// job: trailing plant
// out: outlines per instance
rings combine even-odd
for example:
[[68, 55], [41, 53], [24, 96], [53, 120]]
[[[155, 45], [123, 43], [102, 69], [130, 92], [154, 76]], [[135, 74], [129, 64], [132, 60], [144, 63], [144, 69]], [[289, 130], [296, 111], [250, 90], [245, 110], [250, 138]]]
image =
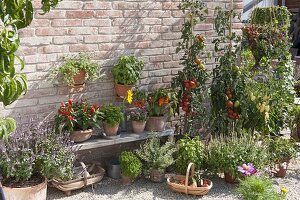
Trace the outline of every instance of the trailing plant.
[[147, 109], [150, 117], [155, 117], [166, 116], [172, 114], [173, 114], [173, 106], [175, 102], [174, 100], [176, 100], [174, 93], [170, 90], [168, 89], [164, 89], [160, 88], [160, 89], [155, 90], [148, 94], [147, 100], [148, 104]]
[[77, 54], [79, 55], [70, 56], [66, 56], [62, 58], [62, 64], [57, 68], [52, 71], [52, 77], [55, 82], [61, 77], [63, 80], [63, 82], [70, 86], [74, 86], [74, 76], [80, 73], [80, 71], [84, 71], [86, 74], [86, 80], [94, 80], [103, 78], [104, 74], [100, 75], [100, 74], [99, 70], [101, 66], [97, 63], [91, 60], [90, 56], [88, 54], [82, 53]]
[[175, 156], [175, 165], [176, 171], [182, 174], [185, 174], [189, 163], [193, 162], [196, 166], [196, 169], [200, 169], [203, 165], [204, 153], [204, 145], [200, 139], [198, 138], [200, 137], [195, 137], [192, 139], [187, 135], [185, 135], [184, 138], [179, 140], [176, 144], [177, 150]]
[[144, 67], [144, 63], [143, 61], [138, 59], [134, 56], [121, 56], [118, 61], [118, 62], [112, 69], [112, 71], [113, 77], [116, 82], [116, 83], [124, 85], [132, 85], [136, 84], [136, 83], [140, 77], [140, 73]]
[[122, 175], [125, 176], [129, 177], [132, 179], [134, 179], [140, 175], [142, 171], [142, 164], [138, 157], [132, 152], [125, 151], [123, 152], [122, 152], [119, 158], [120, 162], [120, 166]]
[[115, 126], [117, 125], [124, 120], [124, 115], [119, 106], [111, 105], [113, 104], [110, 104], [102, 106], [100, 111], [103, 113], [103, 122], [104, 122], [111, 126]]
[[174, 141], [170, 138], [169, 139], [165, 144], [161, 145], [160, 143], [160, 139], [157, 134], [151, 134], [150, 138], [142, 145], [141, 146], [139, 150], [137, 150], [137, 154], [141, 160], [145, 163], [144, 167], [145, 171], [150, 171], [154, 169], [157, 170], [165, 171], [166, 168], [174, 163], [173, 155], [176, 149], [175, 150], [175, 145]]
[[206, 98], [207, 92], [206, 82], [208, 82], [209, 74], [205, 68], [204, 55], [203, 51], [205, 47], [205, 37], [194, 32], [194, 26], [205, 20], [204, 15], [208, 12], [206, 7], [202, 0], [185, 0], [180, 3], [178, 7], [185, 15], [185, 21], [181, 30], [182, 34], [181, 38], [182, 40], [177, 48], [176, 52], [178, 53], [182, 51], [184, 53], [181, 59], [181, 63], [184, 67], [182, 71], [179, 71], [172, 81], [172, 88], [176, 91], [178, 102], [179, 103], [176, 107], [177, 114], [181, 115], [180, 119], [181, 123], [180, 133], [197, 134], [198, 130], [207, 124], [207, 111], [205, 108], [204, 102]]
[[68, 102], [61, 102], [61, 105], [58, 111], [58, 113], [55, 117], [55, 124], [56, 130], [61, 130], [59, 129], [67, 130], [72, 134], [73, 131], [78, 131], [90, 129], [96, 126], [99, 127], [98, 122], [103, 119], [103, 114], [100, 108], [97, 104], [91, 105], [86, 101], [84, 100], [79, 101], [81, 102], [75, 102], [74, 103], [72, 99], [69, 99]]

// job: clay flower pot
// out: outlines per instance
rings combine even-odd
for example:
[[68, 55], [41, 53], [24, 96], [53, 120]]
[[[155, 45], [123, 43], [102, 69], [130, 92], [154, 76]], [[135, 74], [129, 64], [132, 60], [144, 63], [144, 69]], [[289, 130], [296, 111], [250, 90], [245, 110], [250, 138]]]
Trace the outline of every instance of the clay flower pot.
[[275, 174], [274, 172], [275, 177], [279, 177], [281, 178], [285, 177], [287, 170], [287, 168], [290, 162], [291, 158], [287, 158], [283, 159], [281, 163], [278, 164], [278, 169], [277, 169]]
[[122, 178], [122, 184], [125, 185], [131, 185], [132, 183], [132, 179], [129, 177], [122, 175], [121, 174]]
[[103, 123], [103, 126], [104, 132], [106, 135], [107, 136], [116, 136], [119, 128], [119, 124], [118, 124], [114, 126], [112, 126], [106, 123]]
[[92, 135], [93, 131], [92, 129], [89, 129], [85, 130], [75, 131], [70, 134], [70, 139], [75, 142], [82, 142], [88, 140]]
[[47, 192], [47, 182], [45, 179], [43, 182], [37, 185], [28, 187], [20, 188], [14, 188], [3, 186], [3, 189], [6, 200], [46, 200]]
[[86, 79], [86, 72], [84, 70], [80, 70], [78, 74], [76, 74], [73, 78], [74, 82], [74, 86], [79, 86], [84, 84]]
[[224, 176], [226, 184], [227, 183], [234, 184], [238, 184], [239, 182], [235, 179], [237, 178], [233, 177], [230, 173], [226, 173], [225, 171]]
[[150, 179], [152, 182], [156, 182], [159, 183], [163, 182], [165, 178], [165, 174], [163, 170], [152, 169], [150, 175]]
[[138, 134], [143, 132], [145, 128], [146, 125], [146, 121], [132, 121], [132, 125], [133, 133], [137, 133]]
[[127, 96], [127, 91], [132, 89], [133, 86], [131, 85], [124, 85], [116, 83], [115, 84], [115, 88], [116, 92], [119, 97], [123, 97], [123, 98]]
[[147, 119], [146, 129], [147, 131], [151, 131], [160, 132], [165, 130], [166, 122], [166, 118], [163, 116], [159, 116], [161, 117], [149, 117], [148, 121]]

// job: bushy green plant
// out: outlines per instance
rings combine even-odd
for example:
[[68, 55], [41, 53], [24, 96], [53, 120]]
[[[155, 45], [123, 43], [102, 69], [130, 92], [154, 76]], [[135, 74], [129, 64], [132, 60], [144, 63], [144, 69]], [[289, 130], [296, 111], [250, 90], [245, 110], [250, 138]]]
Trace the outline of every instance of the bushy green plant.
[[175, 102], [176, 96], [175, 98], [174, 92], [168, 89], [161, 88], [156, 90], [155, 90], [148, 94], [148, 96], [147, 100], [148, 104], [147, 109], [150, 117], [154, 117], [153, 116], [157, 117], [171, 115], [169, 114], [173, 113], [173, 105]]
[[273, 181], [269, 178], [268, 177], [250, 176], [241, 181], [236, 191], [244, 200], [281, 200], [285, 199], [283, 194], [281, 194], [277, 193], [273, 185]]
[[140, 73], [144, 66], [144, 62], [143, 61], [138, 59], [134, 56], [121, 56], [119, 59], [117, 64], [112, 68], [112, 72], [114, 80], [119, 84], [126, 85], [135, 85], [138, 80], [140, 76]]
[[117, 125], [124, 120], [124, 117], [123, 112], [122, 112], [120, 107], [112, 104], [107, 104], [109, 105], [105, 105], [99, 110], [102, 112], [103, 116], [103, 122], [111, 126], [115, 126]]
[[173, 140], [171, 138], [163, 145], [160, 144], [160, 139], [157, 134], [152, 134], [149, 139], [145, 142], [137, 152], [137, 154], [140, 158], [145, 164], [146, 170], [151, 170], [153, 169], [160, 170], [164, 171], [166, 168], [174, 163], [173, 155], [176, 149], [175, 148], [175, 144]]
[[103, 74], [101, 76], [99, 70], [101, 66], [97, 63], [91, 60], [90, 56], [84, 53], [80, 53], [77, 55], [71, 56], [67, 56], [62, 58], [62, 63], [58, 68], [53, 70], [52, 75], [55, 82], [57, 80], [57, 76], [62, 76], [63, 80], [63, 82], [70, 86], [74, 85], [74, 81], [73, 77], [78, 74], [81, 70], [85, 72], [87, 74], [86, 79], [89, 80], [94, 80], [103, 78]]
[[250, 135], [243, 133], [238, 138], [237, 134], [233, 134], [227, 137], [220, 136], [212, 140], [209, 144], [207, 148], [207, 155], [205, 161], [207, 169], [217, 172], [223, 172], [231, 174], [234, 178], [240, 175], [237, 171], [237, 167], [245, 163], [253, 163], [257, 169], [261, 169], [267, 165], [268, 161], [268, 153], [267, 146], [264, 142], [254, 138]]
[[276, 163], [282, 162], [284, 160], [282, 159], [292, 158], [296, 157], [297, 151], [298, 153], [296, 143], [293, 139], [287, 139], [280, 137], [276, 137], [278, 138], [273, 138], [269, 139], [269, 153], [271, 162]]
[[121, 171], [122, 175], [125, 176], [129, 177], [133, 179], [134, 179], [140, 175], [142, 171], [142, 164], [139, 158], [132, 152], [131, 152], [126, 151], [122, 152], [119, 158]]
[[177, 147], [177, 151], [175, 155], [175, 165], [176, 171], [182, 174], [185, 174], [189, 163], [191, 162], [195, 164], [198, 169], [202, 166], [202, 164], [204, 156], [204, 145], [198, 136], [192, 139], [187, 135], [186, 134], [184, 138], [179, 140], [176, 145]]

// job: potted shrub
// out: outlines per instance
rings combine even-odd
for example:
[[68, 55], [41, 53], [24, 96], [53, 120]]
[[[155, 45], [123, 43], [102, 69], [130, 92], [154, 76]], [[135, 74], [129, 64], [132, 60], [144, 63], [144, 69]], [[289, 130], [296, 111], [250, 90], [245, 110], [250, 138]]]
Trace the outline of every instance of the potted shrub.
[[168, 116], [172, 111], [171, 102], [171, 94], [170, 90], [166, 89], [158, 89], [148, 94], [148, 104], [147, 111], [148, 109], [149, 118], [146, 125], [146, 129], [149, 131], [157, 131], [157, 132], [165, 130], [166, 120]]
[[92, 105], [87, 102], [88, 101], [82, 100], [79, 102], [74, 102], [70, 98], [66, 103], [62, 102], [59, 109], [58, 108], [58, 113], [55, 117], [55, 124], [56, 130], [63, 129], [69, 131], [71, 140], [75, 142], [82, 142], [88, 140], [91, 136], [93, 132], [93, 127], [98, 126], [99, 121], [102, 119], [102, 113], [99, 108], [97, 104]]
[[52, 75], [54, 80], [61, 80], [62, 77], [63, 82], [67, 84], [69, 86], [75, 86], [82, 85], [84, 84], [86, 80], [94, 80], [99, 79], [103, 77], [103, 75], [99, 75], [100, 64], [96, 63], [97, 62], [92, 61], [89, 55], [82, 53], [77, 54], [79, 55], [71, 56], [67, 56], [62, 58], [62, 64], [56, 69], [52, 71]]
[[144, 66], [144, 62], [138, 59], [134, 56], [121, 56], [118, 61], [118, 62], [112, 69], [112, 74], [115, 81], [115, 87], [117, 95], [121, 97], [125, 97], [127, 93], [128, 90], [130, 90], [140, 77], [140, 73]]
[[254, 138], [250, 134], [243, 133], [239, 136], [235, 133], [225, 138], [221, 136], [213, 139], [209, 144], [207, 150], [207, 155], [205, 159], [205, 164], [207, 169], [211, 171], [219, 172], [223, 172], [225, 176], [225, 181], [229, 183], [237, 183], [237, 178], [239, 178], [241, 174], [237, 171], [237, 167], [245, 163], [252, 163], [257, 169], [261, 169], [265, 167], [268, 163], [268, 159], [267, 144]]
[[8, 139], [0, 142], [0, 170], [3, 177], [3, 188], [6, 199], [29, 200], [46, 200], [47, 186], [47, 179], [51, 179], [54, 177], [58, 177], [62, 179], [69, 179], [72, 175], [72, 170], [75, 159], [74, 150], [71, 142], [66, 138], [64, 134], [58, 134], [51, 128], [48, 126], [32, 129], [19, 129], [8, 137]]
[[141, 160], [145, 163], [145, 167], [144, 168], [149, 175], [150, 173], [150, 180], [154, 182], [163, 182], [163, 181], [165, 177], [165, 170], [166, 168], [174, 163], [173, 154], [175, 151], [175, 145], [172, 139], [171, 138], [163, 145], [160, 144], [160, 140], [157, 134], [152, 134], [148, 140], [141, 147], [137, 152], [137, 154]]
[[103, 126], [106, 136], [116, 136], [118, 131], [119, 125], [124, 119], [124, 117], [123, 113], [120, 108], [121, 107], [110, 104], [106, 105], [104, 105], [101, 109], [102, 114], [103, 112]]
[[284, 177], [286, 174], [287, 168], [289, 163], [292, 158], [296, 157], [297, 150], [296, 149], [296, 144], [294, 140], [286, 139], [279, 137], [278, 138], [270, 139], [269, 142], [269, 151], [271, 163], [273, 163], [275, 170], [275, 171], [274, 175], [278, 177]]
[[142, 164], [140, 160], [134, 153], [126, 151], [125, 151], [123, 152], [122, 152], [119, 158], [120, 162], [121, 173], [122, 177], [122, 182], [124, 185], [128, 185], [141, 174], [142, 170]]
[[148, 117], [147, 111], [144, 109], [137, 108], [133, 110], [129, 113], [129, 116], [132, 123], [132, 127], [133, 133], [138, 133], [138, 134], [143, 132], [145, 128], [147, 119]]

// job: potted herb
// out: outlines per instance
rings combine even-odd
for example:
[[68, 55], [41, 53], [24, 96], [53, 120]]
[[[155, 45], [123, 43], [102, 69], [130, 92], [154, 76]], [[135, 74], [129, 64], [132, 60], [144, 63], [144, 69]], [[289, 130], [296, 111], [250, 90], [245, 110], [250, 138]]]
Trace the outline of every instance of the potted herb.
[[146, 125], [146, 130], [151, 131], [157, 131], [157, 132], [165, 130], [166, 120], [168, 116], [172, 111], [171, 102], [171, 94], [170, 90], [166, 89], [158, 89], [148, 94], [148, 105], [147, 109], [148, 109], [149, 118]]
[[8, 139], [0, 142], [0, 170], [3, 177], [3, 187], [6, 199], [31, 200], [46, 200], [47, 188], [47, 179], [51, 179], [54, 177], [58, 177], [62, 179], [69, 179], [72, 175], [73, 164], [75, 160], [75, 157], [71, 142], [65, 138], [64, 134], [58, 134], [48, 126], [46, 127], [41, 127], [33, 129], [19, 129], [8, 137]]
[[150, 180], [154, 182], [163, 182], [163, 181], [165, 177], [165, 170], [166, 168], [174, 163], [173, 154], [175, 151], [175, 145], [172, 139], [171, 138], [163, 145], [160, 144], [160, 140], [157, 134], [152, 134], [148, 140], [141, 147], [137, 152], [137, 154], [142, 161], [145, 162], [145, 168], [150, 174]]
[[122, 152], [119, 158], [120, 162], [121, 173], [122, 177], [122, 181], [124, 185], [128, 185], [141, 174], [142, 170], [142, 164], [140, 160], [134, 153], [126, 151], [125, 151], [123, 152]]
[[66, 103], [62, 102], [58, 111], [58, 113], [55, 117], [55, 125], [57, 130], [60, 129], [68, 130], [70, 133], [70, 138], [75, 142], [82, 142], [88, 140], [91, 136], [93, 132], [93, 127], [98, 126], [98, 122], [102, 119], [102, 113], [99, 108], [98, 104], [91, 105], [86, 101], [82, 100], [81, 102], [74, 102], [70, 98]]
[[145, 128], [147, 119], [148, 117], [147, 111], [144, 109], [137, 108], [137, 109], [132, 110], [129, 115], [130, 119], [132, 123], [133, 134], [134, 133], [138, 133], [138, 134], [143, 132]]
[[276, 173], [275, 171], [275, 176], [280, 177], [284, 177], [286, 173], [287, 169], [289, 163], [292, 158], [296, 157], [297, 150], [296, 149], [296, 144], [294, 140], [285, 139], [280, 137], [277, 138], [269, 140], [269, 151], [271, 163], [273, 163]]
[[53, 70], [52, 75], [55, 81], [59, 76], [59, 80], [62, 78], [64, 83], [65, 83], [69, 86], [75, 86], [82, 85], [84, 84], [86, 80], [94, 80], [99, 79], [103, 77], [103, 75], [99, 75], [99, 70], [100, 66], [97, 62], [92, 61], [89, 55], [82, 53], [77, 54], [79, 55], [71, 56], [67, 56], [62, 58], [62, 63], [57, 69]]
[[120, 108], [121, 107], [110, 104], [106, 105], [104, 105], [101, 109], [102, 114], [103, 112], [103, 126], [106, 136], [116, 136], [118, 131], [119, 125], [124, 119], [124, 117], [123, 113]]
[[115, 81], [115, 87], [117, 95], [121, 97], [125, 97], [127, 93], [128, 90], [130, 90], [140, 77], [140, 73], [144, 66], [144, 62], [138, 59], [134, 56], [121, 56], [118, 61], [118, 62], [112, 69], [112, 74]]

